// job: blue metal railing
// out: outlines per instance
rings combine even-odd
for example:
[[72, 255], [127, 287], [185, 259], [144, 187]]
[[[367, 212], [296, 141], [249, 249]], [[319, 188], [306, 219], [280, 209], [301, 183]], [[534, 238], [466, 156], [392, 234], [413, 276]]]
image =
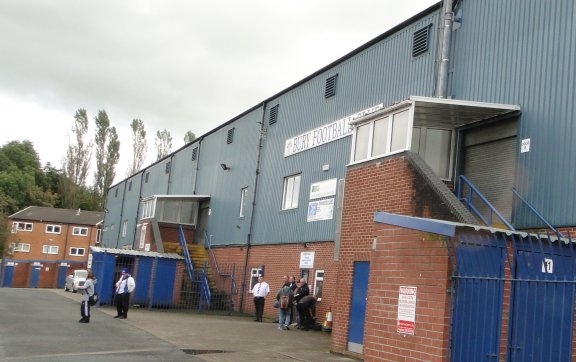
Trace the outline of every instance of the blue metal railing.
[[186, 265], [187, 269], [191, 282], [199, 282], [200, 290], [200, 299], [198, 307], [201, 312], [205, 305], [209, 309], [211, 298], [211, 293], [207, 275], [207, 267], [205, 262], [204, 269], [199, 271], [199, 280], [194, 278], [194, 274], [198, 275], [194, 270], [191, 258], [189, 252], [183, 228], [182, 226], [179, 226], [178, 237], [179, 235], [179, 242], [182, 250]]
[[[493, 225], [493, 215], [496, 215], [507, 228], [511, 230], [515, 230], [514, 228], [481, 193], [465, 176], [461, 175], [458, 178], [457, 188], [456, 192], [457, 196], [467, 207], [470, 210], [486, 224], [486, 225], [491, 226]], [[487, 217], [474, 205], [473, 201], [474, 195], [488, 208], [489, 212]], [[467, 192], [463, 189], [467, 186]]]
[[514, 195], [520, 199], [540, 220], [546, 224], [549, 229], [553, 230], [555, 234], [559, 237], [564, 237], [564, 235], [551, 225], [531, 204], [520, 195], [514, 186], [512, 189]]

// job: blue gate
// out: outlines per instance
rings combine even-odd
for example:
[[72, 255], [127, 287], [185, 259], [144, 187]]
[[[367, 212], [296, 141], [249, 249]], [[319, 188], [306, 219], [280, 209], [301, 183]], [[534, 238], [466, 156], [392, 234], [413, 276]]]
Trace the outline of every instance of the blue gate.
[[552, 242], [548, 240], [537, 239], [525, 241], [515, 238], [515, 277], [512, 282], [511, 325], [509, 340], [509, 361], [571, 361], [574, 300], [575, 287], [574, 280], [574, 247], [571, 241], [567, 243], [560, 241]]
[[[571, 361], [574, 315], [575, 287], [575, 248], [572, 241], [521, 233], [478, 232], [470, 229], [462, 229], [453, 240], [449, 238], [449, 252], [452, 261], [453, 299], [452, 308], [451, 361], [498, 361], [505, 360], [511, 362], [536, 361]], [[507, 330], [502, 326], [507, 317]], [[501, 341], [506, 341], [505, 349], [501, 345]], [[509, 297], [504, 298], [507, 290]]]
[[504, 283], [504, 272], [506, 249], [505, 241], [482, 234], [471, 232], [461, 232], [458, 243], [454, 250], [455, 254], [456, 264], [453, 268], [453, 323], [452, 336], [453, 340], [452, 361], [499, 361], [500, 337]]
[[370, 262], [354, 262], [354, 270], [352, 296], [350, 309], [348, 350], [357, 353], [362, 353], [366, 307], [366, 300], [368, 288], [368, 283], [370, 266]]

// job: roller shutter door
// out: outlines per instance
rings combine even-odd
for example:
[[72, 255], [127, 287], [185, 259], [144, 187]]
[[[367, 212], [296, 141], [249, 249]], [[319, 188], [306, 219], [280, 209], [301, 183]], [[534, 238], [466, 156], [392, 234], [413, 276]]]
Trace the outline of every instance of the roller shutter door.
[[465, 135], [464, 158], [464, 174], [474, 185], [507, 220], [511, 220], [513, 201], [512, 187], [514, 186], [514, 181], [516, 158], [516, 148], [517, 142], [515, 121], [507, 133], [498, 127], [487, 134], [486, 129], [478, 131], [470, 131]]

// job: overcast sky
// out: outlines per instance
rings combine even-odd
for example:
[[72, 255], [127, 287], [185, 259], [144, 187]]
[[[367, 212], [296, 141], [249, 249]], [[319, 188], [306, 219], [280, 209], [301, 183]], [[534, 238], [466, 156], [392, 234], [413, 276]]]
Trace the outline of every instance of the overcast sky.
[[48, 162], [59, 168], [66, 151], [75, 112], [80, 108], [86, 108], [91, 124], [100, 109], [106, 110], [120, 137], [121, 154], [116, 181], [125, 178], [128, 161], [132, 153], [130, 123], [136, 117], [144, 122], [149, 145], [147, 163], [154, 162], [156, 155], [154, 140], [156, 131], [167, 129], [173, 137], [173, 150], [182, 147], [184, 134], [189, 130], [200, 136], [353, 50], [428, 7], [439, 1], [435, 0], [292, 0], [288, 1], [252, 0], [212, 0], [208, 1], [174, 0], [95, 0], [0, 0], [0, 144], [15, 140], [32, 141], [43, 165]]

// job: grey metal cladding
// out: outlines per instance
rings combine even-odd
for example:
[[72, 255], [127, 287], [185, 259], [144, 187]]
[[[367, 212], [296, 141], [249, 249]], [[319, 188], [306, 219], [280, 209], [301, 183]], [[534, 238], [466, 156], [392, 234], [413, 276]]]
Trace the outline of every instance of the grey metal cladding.
[[197, 161], [193, 156], [195, 150], [196, 156], [198, 152], [198, 142], [196, 141], [190, 144], [174, 153], [172, 159], [172, 165], [171, 170], [169, 190], [168, 194], [175, 195], [193, 195], [195, 188]]
[[[122, 210], [122, 217], [116, 231], [118, 239], [118, 243], [117, 247], [121, 247], [125, 245], [133, 245], [134, 242], [136, 226], [138, 218], [138, 213], [140, 201], [140, 185], [144, 174], [141, 172], [124, 181], [126, 183], [132, 182], [132, 188], [129, 192], [127, 185], [124, 194], [124, 206]], [[127, 221], [126, 236], [122, 238], [122, 225], [125, 219]]]
[[148, 182], [142, 183], [142, 189], [141, 193], [142, 198], [149, 197], [155, 195], [164, 195], [168, 193], [169, 181], [171, 173], [166, 173], [166, 167], [167, 163], [171, 162], [171, 155], [162, 160], [146, 168], [145, 172], [149, 173]]
[[[437, 15], [433, 14], [400, 31], [370, 48], [321, 74], [311, 80], [271, 101], [272, 105], [278, 103], [282, 109], [282, 121], [269, 128], [264, 143], [252, 240], [253, 244], [279, 243], [334, 240], [335, 220], [307, 222], [310, 184], [334, 178], [340, 179], [345, 177], [345, 170], [350, 158], [351, 136], [284, 158], [285, 141], [289, 138], [378, 104], [390, 105], [413, 94], [428, 96], [434, 93], [434, 54], [430, 52], [415, 59], [411, 56], [412, 37], [413, 31], [436, 21]], [[281, 210], [283, 177], [302, 172], [298, 209], [294, 210]], [[338, 91], [333, 98], [325, 101], [324, 96], [327, 76], [338, 74]], [[328, 171], [321, 170], [323, 165], [328, 165]], [[431, 43], [435, 45], [435, 38], [431, 36]], [[293, 236], [297, 234], [298, 240]]]
[[[517, 146], [516, 189], [554, 226], [575, 225], [576, 195], [574, 191], [576, 142], [574, 87], [576, 76], [575, 56], [576, 52], [574, 13], [576, 15], [576, 3], [572, 0], [544, 1], [534, 0], [504, 1], [461, 1], [463, 20], [461, 28], [453, 32], [452, 79], [452, 95], [457, 99], [518, 104], [522, 105], [518, 140], [531, 139], [531, 152], [521, 153]], [[513, 220], [516, 228], [543, 226], [527, 208], [516, 203]]]
[[[201, 143], [199, 154], [199, 166], [196, 194], [211, 195], [210, 204], [211, 212], [207, 226], [207, 233], [212, 236], [212, 244], [246, 244], [249, 230], [255, 179], [259, 140], [260, 128], [262, 121], [262, 107], [245, 115], [234, 122], [234, 142], [227, 144], [229, 126], [222, 128], [208, 135]], [[248, 201], [243, 219], [239, 217], [241, 189], [248, 186]], [[219, 165], [224, 164], [230, 169], [225, 170]]]

